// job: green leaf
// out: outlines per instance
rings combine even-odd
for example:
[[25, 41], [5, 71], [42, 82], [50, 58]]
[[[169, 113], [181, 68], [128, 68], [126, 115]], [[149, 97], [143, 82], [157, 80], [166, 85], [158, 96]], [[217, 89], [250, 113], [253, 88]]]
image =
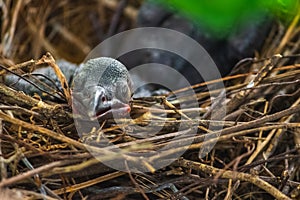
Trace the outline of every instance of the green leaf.
[[299, 11], [299, 0], [231, 0], [153, 0], [167, 7], [171, 7], [175, 9], [180, 13], [206, 29], [208, 31], [218, 37], [225, 37], [230, 31], [234, 27], [240, 24], [245, 23], [249, 20], [256, 20], [260, 18], [265, 16], [267, 10], [278, 17], [283, 17], [287, 18], [287, 13], [292, 16]]

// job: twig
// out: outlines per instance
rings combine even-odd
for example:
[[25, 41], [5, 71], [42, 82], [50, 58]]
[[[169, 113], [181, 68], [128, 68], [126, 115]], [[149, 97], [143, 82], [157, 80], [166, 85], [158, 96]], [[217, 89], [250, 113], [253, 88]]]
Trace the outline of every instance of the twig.
[[[0, 76], [3, 75], [9, 70], [9, 71], [13, 71], [17, 69], [20, 69], [26, 67], [30, 67], [35, 65], [35, 62], [32, 58], [31, 60], [18, 64], [11, 66], [8, 68], [5, 67], [5, 69], [0, 71]], [[8, 70], [6, 70], [7, 68]]]
[[225, 170], [220, 169], [201, 163], [188, 160], [184, 159], [179, 159], [173, 164], [175, 165], [190, 169], [196, 170], [197, 171], [199, 170], [205, 173], [215, 175], [220, 173], [221, 174], [220, 178], [232, 179], [236, 180], [237, 179], [243, 181], [249, 182], [264, 190], [277, 199], [286, 200], [291, 200], [289, 197], [282, 193], [277, 189], [273, 186], [263, 180], [258, 176], [235, 171]]
[[144, 199], [149, 200], [149, 199], [145, 193], [144, 191], [135, 180], [132, 175], [127, 163], [127, 161], [125, 161], [126, 170], [129, 172], [127, 172], [130, 178], [130, 179], [136, 187], [140, 193], [144, 198]]
[[55, 114], [71, 118], [72, 116], [72, 114], [62, 109], [59, 109], [59, 107], [48, 104], [44, 102], [31, 97], [32, 96], [27, 95], [22, 92], [19, 92], [12, 89], [1, 83], [0, 84], [0, 93], [2, 96], [6, 96], [11, 98], [15, 101], [13, 102], [16, 103], [20, 106], [38, 107], [37, 108], [48, 110], [47, 111], [48, 113], [52, 113], [57, 111], [57, 113]]
[[61, 166], [67, 164], [71, 162], [69, 161], [56, 161], [42, 166], [37, 168], [20, 174], [10, 178], [2, 180], [0, 183], [0, 188], [11, 185], [23, 180], [40, 173], [46, 171], [53, 169], [55, 167]]
[[[125, 8], [124, 12], [126, 16], [128, 16], [131, 20], [131, 21], [135, 22], [135, 21], [137, 17], [138, 12], [135, 8], [127, 6], [129, 7]], [[119, 1], [115, 0], [101, 0], [103, 1], [103, 5], [104, 5], [114, 10], [117, 8]]]
[[33, 130], [48, 136], [57, 140], [63, 142], [67, 143], [76, 147], [84, 150], [85, 149], [85, 145], [79, 142], [67, 137], [63, 135], [58, 134], [55, 132], [40, 126], [35, 126], [31, 124], [21, 120], [15, 118], [11, 118], [11, 117], [7, 115], [2, 112], [0, 112], [0, 118], [1, 118], [5, 121], [9, 122], [15, 125], [21, 126], [27, 129]]
[[57, 76], [60, 81], [61, 85], [67, 100], [69, 106], [73, 105], [72, 104], [71, 99], [71, 92], [69, 87], [68, 82], [65, 77], [61, 70], [60, 69], [55, 62], [55, 61], [51, 54], [49, 52], [41, 58], [37, 63], [37, 64], [42, 63], [46, 63], [50, 65], [53, 69], [55, 72]]
[[120, 19], [125, 8], [128, 3], [128, 0], [121, 0], [119, 4], [117, 9], [115, 11], [113, 18], [112, 18], [108, 32], [108, 37], [109, 37], [115, 34], [117, 30], [117, 27], [119, 24]]
[[8, 38], [4, 44], [3, 53], [5, 56], [10, 57], [11, 55], [11, 47], [13, 46], [12, 43], [15, 33], [15, 31], [17, 27], [17, 23], [18, 15], [20, 14], [19, 10], [20, 11], [22, 7], [23, 1], [14, 2], [16, 3], [16, 5], [14, 9], [13, 9], [9, 32], [7, 36]]
[[[40, 87], [36, 84], [30, 80], [26, 78], [24, 78], [24, 76], [18, 74], [5, 67], [1, 65], [0, 64], [0, 68], [1, 68], [7, 71], [20, 78], [21, 79], [22, 79], [35, 87], [39, 90], [46, 93], [51, 96], [55, 98], [58, 98], [46, 90], [44, 90], [44, 89]], [[26, 77], [26, 74], [25, 75]]]
[[58, 195], [71, 192], [75, 192], [81, 189], [86, 188], [93, 185], [110, 180], [111, 180], [114, 178], [116, 178], [121, 176], [127, 173], [124, 172], [118, 171], [109, 174], [98, 177], [91, 180], [86, 181], [82, 183], [71, 185], [73, 186], [70, 186], [55, 190], [53, 192]]
[[300, 14], [298, 11], [297, 13], [289, 27], [284, 36], [281, 40], [279, 45], [276, 50], [275, 53], [279, 53], [282, 52], [283, 47], [289, 42], [289, 38], [292, 38], [290, 37], [291, 35], [293, 30], [294, 30], [298, 23], [299, 22]]
[[[4, 158], [2, 150], [3, 149], [2, 145], [3, 141], [4, 140], [0, 139], [0, 164], [1, 176], [1, 180], [3, 180], [7, 178], [7, 174], [6, 163], [4, 162]], [[0, 135], [4, 134], [3, 133], [3, 129], [2, 118], [0, 118]]]

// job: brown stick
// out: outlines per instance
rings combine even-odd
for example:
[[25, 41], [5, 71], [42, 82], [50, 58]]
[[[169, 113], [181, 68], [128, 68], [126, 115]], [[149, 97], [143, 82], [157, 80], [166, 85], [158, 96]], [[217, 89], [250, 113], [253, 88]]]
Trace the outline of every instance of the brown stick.
[[273, 186], [260, 178], [259, 176], [229, 170], [224, 170], [217, 168], [201, 163], [188, 160], [185, 159], [181, 159], [177, 161], [176, 160], [175, 165], [176, 165], [190, 169], [203, 171], [203, 172], [214, 175], [221, 174], [220, 176], [221, 178], [232, 179], [237, 179], [243, 181], [249, 182], [264, 190], [277, 199], [286, 200], [291, 200], [290, 198], [281, 192]]

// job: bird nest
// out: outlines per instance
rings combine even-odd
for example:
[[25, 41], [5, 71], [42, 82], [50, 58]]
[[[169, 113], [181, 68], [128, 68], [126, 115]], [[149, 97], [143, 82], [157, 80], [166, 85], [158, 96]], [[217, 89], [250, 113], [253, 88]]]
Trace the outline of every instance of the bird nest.
[[[286, 28], [276, 24], [266, 40], [264, 48], [257, 55], [258, 59], [242, 59], [231, 74], [223, 78], [191, 86], [196, 94], [190, 95], [191, 88], [183, 88], [169, 95], [137, 98], [131, 101], [131, 117], [123, 118], [99, 120], [98, 126], [79, 135], [76, 128], [77, 116], [72, 114], [71, 97], [70, 90], [53, 57], [49, 53], [37, 59], [36, 48], [30, 51], [28, 61], [12, 64], [25, 50], [22, 42], [35, 46], [31, 39], [21, 42], [22, 35], [30, 34], [32, 39], [36, 24], [30, 21], [26, 30], [19, 29], [25, 22], [20, 20], [15, 33], [7, 31], [9, 37], [21, 39], [12, 46], [18, 49], [15, 55], [3, 50], [11, 59], [2, 57], [1, 62], [5, 67], [0, 72], [1, 77], [9, 71], [15, 72], [21, 69], [24, 73], [45, 65], [52, 66], [62, 84], [64, 101], [60, 102], [44, 100], [38, 96], [29, 96], [0, 82], [0, 156], [0, 167], [1, 171], [0, 194], [3, 198], [24, 199], [168, 199], [232, 199], [256, 198], [297, 199], [300, 195], [299, 163], [300, 145], [300, 86], [299, 23], [299, 16]], [[83, 50], [89, 46], [70, 33], [77, 28], [74, 21], [68, 25], [74, 29], [60, 29], [60, 37], [55, 41], [48, 35], [39, 36], [41, 49], [48, 50], [56, 57], [62, 57], [63, 47], [51, 46], [66, 40]], [[46, 23], [51, 29], [59, 25], [42, 15], [61, 17], [67, 1], [45, 8], [47, 12], [36, 13], [34, 2], [29, 1], [32, 7], [31, 15], [36, 14], [40, 16], [38, 23]], [[110, 8], [101, 19], [107, 23], [114, 19], [114, 12], [122, 12], [117, 3], [111, 4], [102, 0], [101, 9]], [[30, 8], [22, 1], [17, 1], [13, 6], [12, 17], [19, 17], [21, 7]], [[121, 25], [133, 19], [129, 12], [123, 10], [127, 17]], [[128, 8], [136, 11], [139, 2], [133, 2]], [[79, 10], [84, 13], [88, 5], [82, 5]], [[70, 3], [76, 15], [76, 2]], [[122, 170], [112, 166], [114, 163], [123, 166]], [[224, 83], [224, 88], [217, 87], [218, 83]], [[138, 155], [147, 155], [146, 159]], [[195, 99], [196, 104], [190, 100]]]

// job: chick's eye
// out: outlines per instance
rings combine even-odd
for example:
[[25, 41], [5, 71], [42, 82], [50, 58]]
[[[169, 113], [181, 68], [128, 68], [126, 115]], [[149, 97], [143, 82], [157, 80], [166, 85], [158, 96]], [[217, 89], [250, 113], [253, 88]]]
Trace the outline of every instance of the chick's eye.
[[102, 102], [105, 102], [106, 101], [106, 97], [104, 96], [102, 96], [101, 99]]

